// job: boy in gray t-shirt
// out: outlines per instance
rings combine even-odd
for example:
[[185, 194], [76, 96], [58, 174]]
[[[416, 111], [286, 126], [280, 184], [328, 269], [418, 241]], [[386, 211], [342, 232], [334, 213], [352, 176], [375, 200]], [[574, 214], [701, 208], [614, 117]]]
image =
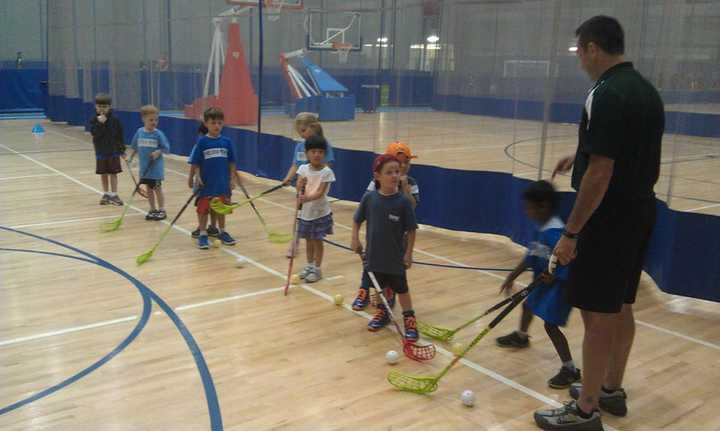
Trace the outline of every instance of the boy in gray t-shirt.
[[[398, 192], [398, 183], [400, 175], [400, 163], [395, 156], [384, 154], [377, 157], [373, 165], [374, 178], [376, 182], [376, 190], [365, 194], [355, 214], [352, 235], [352, 249], [359, 254], [363, 255], [363, 247], [359, 239], [360, 225], [367, 220], [366, 238], [367, 250], [364, 256], [365, 270], [374, 273], [386, 298], [391, 298], [395, 292], [402, 307], [406, 339], [413, 341], [418, 339], [417, 325], [407, 284], [406, 269], [411, 267], [417, 224], [412, 204], [406, 196]], [[367, 326], [370, 331], [378, 331], [389, 323], [389, 314], [383, 303], [379, 303], [377, 312]]]
[[[420, 202], [420, 193], [419, 186], [416, 180], [408, 175], [411, 167], [412, 159], [418, 157], [412, 154], [410, 147], [407, 144], [396, 141], [389, 144], [385, 152], [396, 157], [400, 163], [400, 176], [398, 184], [398, 190], [408, 198], [412, 205], [414, 210]], [[352, 301], [351, 308], [355, 311], [362, 311], [370, 304], [370, 297], [369, 290], [371, 282], [366, 270], [363, 269], [360, 284], [356, 298]], [[376, 181], [373, 177], [366, 190], [368, 193], [376, 190]], [[395, 299], [394, 295], [388, 301], [389, 306], [394, 309]]]

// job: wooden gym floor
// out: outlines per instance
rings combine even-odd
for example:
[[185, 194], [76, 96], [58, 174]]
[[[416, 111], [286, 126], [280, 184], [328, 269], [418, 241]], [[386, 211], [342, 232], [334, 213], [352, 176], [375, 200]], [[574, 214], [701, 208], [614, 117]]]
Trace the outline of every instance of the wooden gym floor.
[[[0, 254], [0, 430], [114, 429], [119, 430], [202, 430], [206, 429], [251, 430], [279, 429], [298, 430], [533, 430], [533, 410], [566, 399], [566, 392], [549, 389], [545, 381], [558, 370], [558, 358], [538, 321], [531, 327], [532, 348], [522, 351], [499, 350], [492, 339], [515, 329], [519, 313], [513, 313], [441, 381], [438, 391], [428, 397], [395, 391], [386, 381], [385, 351], [398, 348], [397, 339], [388, 329], [371, 335], [366, 329], [368, 315], [348, 310], [359, 281], [358, 258], [344, 250], [327, 245], [323, 281], [294, 288], [283, 298], [286, 246], [269, 243], [253, 212], [243, 207], [227, 219], [238, 246], [196, 250], [188, 232], [196, 227], [192, 206], [146, 265], [137, 268], [134, 258], [153, 244], [166, 224], [143, 220], [146, 203], [137, 199], [120, 231], [101, 234], [99, 225], [120, 215], [121, 207], [99, 206], [99, 184], [89, 137], [80, 129], [46, 122], [47, 134], [39, 144], [30, 136], [31, 121], [0, 121], [0, 227]], [[626, 379], [631, 414], [625, 419], [605, 417], [606, 430], [719, 430], [720, 400], [715, 391], [720, 384], [720, 305], [665, 294], [644, 278], [637, 306], [637, 336]], [[418, 318], [452, 328], [500, 299], [497, 290], [506, 273], [445, 269], [416, 265], [408, 273]], [[509, 268], [522, 256], [522, 249], [499, 237], [420, 230], [414, 259], [426, 262]], [[283, 189], [257, 203], [272, 230], [290, 232], [293, 194]], [[165, 185], [168, 213], [172, 217], [188, 197], [185, 161], [167, 160]], [[382, 113], [371, 128], [369, 116], [344, 129], [347, 134], [379, 136], [377, 146], [382, 147], [399, 126], [383, 123]], [[439, 371], [452, 357], [440, 344], [433, 362], [421, 365], [403, 358], [395, 368], [423, 375]], [[333, 203], [336, 225], [334, 241], [349, 245], [352, 203]], [[502, 143], [512, 144], [512, 135], [474, 150], [477, 163], [504, 163]], [[502, 120], [439, 113], [455, 125], [482, 123], [484, 131], [506, 130]], [[581, 363], [582, 325], [575, 311], [565, 331], [577, 362]], [[440, 162], [440, 143], [409, 141], [425, 163]], [[478, 397], [474, 408], [463, 407], [458, 396], [465, 389], [472, 389]], [[329, 124], [326, 135], [343, 147], [342, 124]], [[252, 195], [268, 187], [271, 182], [245, 176]], [[120, 196], [127, 200], [132, 186], [126, 173], [120, 176]], [[425, 112], [416, 128], [403, 124], [417, 138], [428, 125]], [[459, 334], [458, 341], [467, 342], [484, 322]], [[345, 307], [337, 307], [330, 301], [337, 292], [345, 296]], [[237, 256], [249, 259], [242, 268], [235, 267]], [[709, 189], [685, 190], [704, 196]], [[683, 175], [700, 177], [700, 173], [690, 170]], [[444, 122], [448, 135], [455, 126]]]

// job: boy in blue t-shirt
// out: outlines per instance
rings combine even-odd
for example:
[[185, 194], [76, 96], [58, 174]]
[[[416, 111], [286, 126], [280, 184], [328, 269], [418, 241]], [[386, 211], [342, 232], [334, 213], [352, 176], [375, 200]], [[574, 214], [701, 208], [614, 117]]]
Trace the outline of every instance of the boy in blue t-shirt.
[[150, 206], [150, 210], [146, 216], [146, 220], [162, 220], [166, 218], [164, 194], [162, 188], [162, 182], [164, 178], [164, 163], [163, 154], [170, 153], [170, 144], [164, 133], [157, 128], [159, 120], [159, 109], [152, 105], [144, 105], [140, 110], [144, 127], [139, 128], [132, 139], [131, 146], [134, 152], [131, 158], [137, 154], [139, 158], [139, 184], [146, 184], [148, 191], [148, 198]]
[[567, 267], [558, 266], [554, 274], [550, 276], [546, 273], [551, 255], [564, 230], [564, 224], [556, 214], [558, 202], [558, 196], [552, 184], [546, 181], [538, 181], [531, 184], [523, 193], [526, 215], [537, 224], [536, 240], [531, 243], [527, 254], [503, 283], [501, 290], [508, 295], [512, 289], [514, 280], [528, 268], [532, 268], [535, 278], [539, 277], [543, 283], [531, 292], [524, 303], [519, 329], [510, 334], [496, 339], [496, 343], [499, 347], [510, 348], [525, 348], [529, 346], [528, 330], [534, 314], [543, 319], [545, 323], [545, 329], [561, 360], [562, 366], [559, 372], [547, 382], [550, 387], [556, 389], [568, 388], [571, 384], [581, 380], [580, 370], [575, 367], [567, 340], [558, 326], [565, 326], [572, 306], [565, 300], [561, 284], [567, 279], [568, 274]]
[[[217, 197], [230, 204], [231, 189], [241, 180], [236, 170], [235, 158], [232, 143], [227, 137], [221, 135], [224, 119], [224, 114], [222, 110], [211, 106], [203, 114], [204, 121], [200, 131], [206, 134], [200, 138], [193, 149], [190, 160], [191, 167], [188, 182], [190, 189], [194, 188], [196, 180], [199, 187], [198, 193], [197, 208], [199, 232], [198, 241], [198, 247], [202, 249], [209, 249], [209, 240], [207, 231], [208, 215], [211, 211], [210, 204], [211, 199]], [[235, 245], [235, 241], [229, 233], [225, 231], [225, 215], [217, 214], [219, 238], [224, 245]]]

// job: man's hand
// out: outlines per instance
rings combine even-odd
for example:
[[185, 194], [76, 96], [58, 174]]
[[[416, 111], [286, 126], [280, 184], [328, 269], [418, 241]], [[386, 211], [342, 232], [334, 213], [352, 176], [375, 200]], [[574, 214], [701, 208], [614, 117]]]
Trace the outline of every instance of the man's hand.
[[551, 179], [554, 179], [557, 174], [563, 174], [568, 172], [572, 168], [574, 164], [575, 156], [571, 155], [563, 158], [558, 161], [554, 169], [552, 174]]
[[412, 256], [412, 254], [406, 252], [403, 259], [405, 268], [409, 270], [412, 266], [413, 261]]
[[568, 265], [571, 261], [575, 259], [576, 255], [577, 240], [569, 238], [563, 235], [557, 243], [553, 253], [557, 258], [561, 265]]
[[154, 150], [150, 155], [150, 156], [153, 160], [159, 158], [162, 152], [160, 151], [162, 150]]
[[97, 116], [98, 121], [103, 124], [107, 121], [107, 117], [103, 114], [101, 114]]

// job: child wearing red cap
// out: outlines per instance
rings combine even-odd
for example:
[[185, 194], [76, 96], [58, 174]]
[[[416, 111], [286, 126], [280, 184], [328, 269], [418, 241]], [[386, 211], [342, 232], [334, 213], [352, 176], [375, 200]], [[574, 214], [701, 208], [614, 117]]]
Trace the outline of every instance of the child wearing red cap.
[[[420, 195], [418, 183], [414, 178], [408, 175], [411, 165], [411, 159], [418, 157], [413, 155], [410, 148], [407, 144], [397, 141], [389, 143], [385, 153], [396, 157], [400, 164], [400, 176], [397, 189], [409, 199], [414, 210], [420, 202]], [[364, 310], [368, 305], [370, 300], [369, 295], [370, 280], [365, 270], [362, 271], [361, 281], [357, 296], [352, 304], [352, 309], [356, 311]], [[376, 190], [375, 181], [373, 178], [370, 182], [367, 188], [367, 192], [371, 192]], [[394, 294], [388, 301], [390, 306], [394, 308], [395, 300]]]
[[[396, 292], [402, 308], [406, 339], [413, 341], [418, 339], [417, 327], [406, 277], [406, 270], [411, 267], [417, 225], [414, 210], [411, 202], [398, 188], [401, 175], [400, 170], [400, 162], [394, 155], [384, 154], [376, 158], [373, 165], [373, 172], [376, 190], [369, 192], [364, 195], [354, 216], [351, 248], [359, 254], [363, 255], [363, 247], [359, 239], [360, 225], [367, 220], [366, 237], [367, 248], [364, 258], [364, 269], [374, 274], [386, 298], [390, 299]], [[388, 311], [383, 303], [379, 303], [377, 312], [367, 326], [370, 331], [378, 331], [389, 323], [390, 317]]]

